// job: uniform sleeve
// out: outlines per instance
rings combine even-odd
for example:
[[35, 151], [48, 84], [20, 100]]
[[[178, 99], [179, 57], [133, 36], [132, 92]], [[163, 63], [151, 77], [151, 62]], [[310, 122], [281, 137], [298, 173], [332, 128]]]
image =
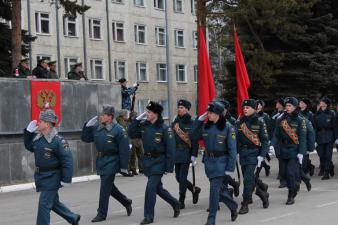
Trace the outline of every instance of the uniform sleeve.
[[197, 143], [199, 139], [203, 138], [202, 137], [202, 129], [204, 121], [200, 121], [197, 119], [196, 119], [193, 124], [191, 131], [189, 132], [189, 136], [191, 140]]
[[265, 158], [268, 152], [268, 148], [269, 140], [268, 130], [267, 126], [264, 121], [261, 121], [260, 123], [259, 138], [261, 143], [260, 154], [263, 158]]
[[265, 124], [266, 122], [266, 127], [268, 135], [268, 139], [272, 139], [271, 138], [273, 134], [273, 122], [269, 115], [267, 113], [266, 115], [266, 119]]
[[123, 169], [128, 169], [129, 155], [129, 141], [127, 133], [125, 129], [121, 128], [121, 129], [118, 135], [117, 141], [119, 154], [120, 162], [120, 168]]
[[236, 141], [236, 137], [234, 128], [228, 124], [226, 129], [228, 130], [227, 135], [227, 147], [229, 154], [226, 165], [226, 171], [232, 172], [235, 170], [236, 158], [237, 154]]
[[83, 127], [81, 135], [81, 140], [85, 142], [89, 143], [94, 141], [94, 128], [93, 126], [87, 127], [86, 126], [86, 122]]
[[129, 87], [131, 88], [122, 89], [122, 95], [131, 95], [135, 93], [137, 89], [137, 87]]
[[334, 140], [338, 139], [338, 123], [336, 115], [332, 110], [332, 120], [333, 126], [334, 136]]
[[128, 129], [128, 133], [129, 137], [133, 139], [136, 138], [140, 138], [142, 137], [141, 128], [141, 121], [139, 120], [134, 119], [132, 123], [129, 125]]
[[34, 151], [33, 146], [33, 140], [36, 135], [36, 133], [32, 133], [28, 131], [25, 128], [24, 131], [24, 143], [25, 147], [28, 151], [32, 152]]
[[173, 134], [173, 132], [171, 128], [165, 128], [164, 131], [164, 142], [166, 149], [165, 155], [166, 157], [166, 172], [171, 173], [173, 172], [174, 166], [174, 162], [176, 149], [175, 138]]
[[306, 134], [307, 132], [306, 123], [305, 119], [301, 119], [300, 122], [300, 126], [298, 126], [299, 136], [298, 134], [299, 140], [299, 144], [298, 153], [303, 154], [303, 156], [306, 152]]
[[274, 133], [273, 134], [271, 140], [271, 145], [276, 149], [278, 146], [277, 147], [278, 143], [278, 142], [281, 136], [280, 126], [279, 125], [280, 121], [281, 120], [277, 119], [275, 125]]
[[307, 125], [307, 135], [306, 133], [307, 139], [307, 151], [312, 152], [314, 151], [315, 147], [315, 131], [313, 127], [311, 122], [310, 121], [306, 121]]
[[62, 138], [58, 140], [58, 147], [57, 156], [60, 162], [61, 170], [61, 181], [66, 183], [70, 183], [72, 182], [73, 168], [73, 159], [72, 155], [68, 142]]

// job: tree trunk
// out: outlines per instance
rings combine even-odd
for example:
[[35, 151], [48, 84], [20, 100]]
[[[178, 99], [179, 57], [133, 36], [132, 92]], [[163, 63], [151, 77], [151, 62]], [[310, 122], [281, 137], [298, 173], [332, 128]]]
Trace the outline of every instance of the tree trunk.
[[12, 53], [12, 70], [14, 70], [18, 65], [22, 57], [21, 52], [22, 35], [21, 30], [21, 0], [12, 0], [12, 17], [11, 15], [12, 31], [11, 35], [12, 39], [11, 41]]

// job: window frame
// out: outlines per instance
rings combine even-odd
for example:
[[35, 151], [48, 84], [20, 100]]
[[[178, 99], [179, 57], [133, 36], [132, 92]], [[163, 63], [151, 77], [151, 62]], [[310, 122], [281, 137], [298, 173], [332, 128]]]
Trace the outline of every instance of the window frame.
[[[64, 56], [64, 59], [63, 63], [64, 61], [65, 76], [67, 76], [67, 75], [71, 70], [72, 65], [73, 65], [79, 62], [79, 57], [66, 56], [65, 58]], [[73, 64], [70, 63], [71, 58], [72, 59], [76, 59], [76, 62]], [[67, 59], [67, 63], [66, 61]], [[66, 67], [67, 65], [67, 69]]]
[[[138, 82], [145, 82], [143, 83], [149, 82], [148, 70], [148, 66], [147, 62], [143, 61], [136, 61], [136, 77]], [[140, 64], [144, 64], [146, 66], [142, 68], [145, 68], [146, 71], [145, 72], [146, 79], [145, 80], [141, 80], [140, 78], [141, 72], [140, 74], [141, 68]]]
[[[165, 27], [157, 26], [155, 26], [155, 30], [156, 42], [156, 46], [161, 47], [166, 47], [166, 31]], [[159, 29], [163, 29], [165, 31], [163, 32], [161, 32], [162, 34], [163, 33], [164, 37], [164, 45], [160, 44], [159, 41], [160, 41], [159, 34], [160, 36], [160, 31], [159, 30]]]
[[[147, 26], [144, 24], [134, 24], [134, 29], [135, 43], [138, 45], [147, 45]], [[138, 40], [140, 40], [139, 35], [140, 30], [139, 27], [142, 26], [144, 27], [144, 43], [142, 43]]]
[[[165, 11], [166, 10], [165, 7], [165, 2], [163, 2], [167, 0], [154, 0], [154, 7], [156, 10]], [[159, 7], [159, 1], [162, 1], [163, 7], [164, 8], [159, 8], [158, 5]]]
[[[51, 28], [51, 19], [50, 15], [51, 13], [49, 12], [35, 11], [35, 30], [37, 35], [47, 36], [51, 36], [52, 35]], [[48, 21], [48, 31], [50, 32], [46, 33], [43, 33], [42, 30], [42, 23], [43, 19], [44, 21]], [[47, 14], [48, 16], [48, 20], [46, 18], [42, 19], [41, 18], [41, 14]], [[37, 16], [38, 14], [38, 18]]]
[[[175, 13], [185, 14], [184, 13], [184, 0], [174, 0], [173, 4], [174, 12]], [[182, 3], [181, 7], [181, 11], [178, 11], [177, 8], [177, 1], [181, 1], [181, 5]]]
[[[176, 82], [179, 83], [187, 83], [187, 74], [186, 70], [187, 66], [184, 64], [176, 64]], [[184, 76], [184, 80], [180, 80], [178, 79], [180, 75], [179, 72], [183, 70], [178, 67], [183, 66], [184, 68], [183, 67]]]
[[[114, 42], [116, 42], [125, 43], [126, 41], [126, 36], [125, 23], [122, 21], [117, 21], [113, 20], [112, 23], [112, 38]], [[116, 24], [122, 24], [123, 26], [123, 40], [117, 40], [117, 30], [122, 28], [117, 28]]]
[[[63, 25], [64, 37], [73, 38], [77, 38], [79, 37], [78, 26], [78, 22], [77, 17], [73, 17], [75, 18], [75, 21], [71, 21], [70, 23], [69, 19], [71, 17], [65, 16], [63, 18]], [[70, 36], [69, 33], [69, 29], [68, 25], [69, 23], [75, 24], [75, 34], [74, 36]]]
[[145, 0], [141, 0], [143, 1], [143, 5], [138, 5], [136, 2], [137, 0], [132, 1], [134, 2], [134, 6], [136, 7], [145, 8], [146, 6], [146, 1]]
[[[156, 63], [156, 78], [158, 83], [164, 83], [168, 82], [168, 75], [167, 64], [165, 63]], [[165, 65], [165, 77], [167, 79], [163, 80], [159, 80], [159, 77], [160, 73], [158, 73], [162, 70], [164, 70], [163, 68], [160, 68], [160, 65]]]
[[[182, 29], [176, 28], [175, 30], [174, 28], [175, 42], [175, 47], [178, 48], [184, 49], [185, 47], [184, 33], [184, 29]], [[180, 46], [178, 45], [179, 41], [179, 37], [181, 36], [183, 40], [183, 46]], [[179, 35], [179, 32], [183, 32], [182, 35]]]
[[[91, 80], [105, 80], [105, 66], [104, 59], [98, 58], [91, 58], [90, 61], [90, 70]], [[101, 61], [103, 63], [101, 64], [102, 70], [102, 78], [97, 78], [96, 70], [95, 70], [96, 62], [95, 64], [94, 66], [93, 64], [94, 60], [95, 62], [97, 61]], [[93, 70], [95, 74], [95, 79], [93, 75], [93, 74]]]
[[[123, 59], [116, 59], [113, 61], [114, 69], [114, 77], [116, 82], [118, 82], [119, 79], [124, 78], [127, 80], [128, 80], [128, 73], [127, 60]], [[117, 76], [118, 74], [117, 72], [119, 71], [119, 67], [118, 63], [120, 63], [123, 62], [124, 64], [124, 75], [123, 77]]]
[[[102, 27], [102, 21], [104, 20], [97, 18], [88, 18], [88, 22], [89, 30], [88, 32], [90, 41], [91, 40], [101, 41], [103, 40]], [[95, 26], [93, 22], [95, 21], [93, 20], [101, 22], [100, 23], [100, 38], [95, 38], [94, 35], [94, 28]], [[96, 26], [98, 26], [97, 24]]]

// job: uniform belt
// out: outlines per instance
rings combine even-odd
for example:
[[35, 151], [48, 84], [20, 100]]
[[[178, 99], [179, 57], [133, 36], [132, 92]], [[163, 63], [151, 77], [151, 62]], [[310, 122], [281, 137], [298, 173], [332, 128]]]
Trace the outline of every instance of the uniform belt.
[[97, 157], [99, 158], [109, 156], [119, 155], [117, 154], [120, 154], [116, 151], [112, 152], [97, 152]]
[[318, 129], [318, 132], [323, 132], [331, 130], [330, 128], [322, 128]]
[[181, 144], [177, 144], [176, 147], [176, 149], [188, 149], [189, 151], [189, 147], [186, 145]]
[[214, 158], [219, 157], [223, 157], [221, 156], [227, 155], [228, 152], [224, 151], [221, 152], [219, 151], [215, 152], [206, 152], [206, 156]]
[[258, 147], [254, 145], [239, 145], [239, 148], [244, 150], [249, 149], [257, 149], [258, 151]]
[[164, 152], [145, 152], [144, 155], [145, 157], [149, 157], [156, 158], [161, 156], [164, 155]]
[[39, 173], [41, 172], [45, 172], [56, 171], [60, 170], [60, 166], [58, 165], [54, 165], [56, 166], [48, 167], [38, 167], [36, 166], [35, 168], [35, 172]]

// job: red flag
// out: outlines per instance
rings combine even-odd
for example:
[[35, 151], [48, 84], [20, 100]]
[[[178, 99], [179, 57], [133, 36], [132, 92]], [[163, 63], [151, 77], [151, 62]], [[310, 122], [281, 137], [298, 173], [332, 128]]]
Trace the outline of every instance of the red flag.
[[249, 97], [248, 90], [250, 87], [250, 82], [246, 68], [244, 60], [240, 46], [236, 30], [234, 30], [234, 42], [235, 46], [236, 64], [236, 71], [237, 91], [237, 110], [238, 116], [242, 116], [243, 115], [243, 111], [241, 105], [243, 100], [248, 99]]
[[216, 94], [215, 89], [213, 77], [210, 64], [209, 62], [209, 58], [205, 40], [204, 35], [203, 28], [201, 25], [199, 28], [199, 33], [198, 44], [199, 48], [198, 69], [198, 114], [200, 115], [204, 113], [206, 111], [208, 103], [213, 100]]

